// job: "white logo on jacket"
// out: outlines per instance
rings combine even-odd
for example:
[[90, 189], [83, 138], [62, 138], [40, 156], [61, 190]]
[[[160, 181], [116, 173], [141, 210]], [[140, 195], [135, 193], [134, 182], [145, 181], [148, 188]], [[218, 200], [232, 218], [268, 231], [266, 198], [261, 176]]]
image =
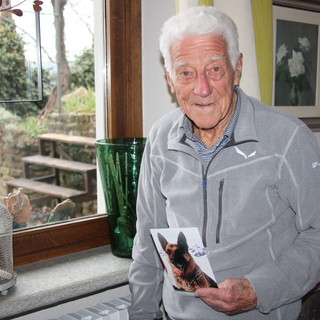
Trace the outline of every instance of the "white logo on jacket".
[[320, 166], [320, 163], [318, 162], [313, 162], [312, 164], [312, 168], [317, 168], [315, 167]]
[[252, 152], [251, 154], [247, 155], [236, 146], [235, 145], [235, 149], [237, 153], [241, 155], [246, 159], [252, 157], [256, 154], [256, 151]]

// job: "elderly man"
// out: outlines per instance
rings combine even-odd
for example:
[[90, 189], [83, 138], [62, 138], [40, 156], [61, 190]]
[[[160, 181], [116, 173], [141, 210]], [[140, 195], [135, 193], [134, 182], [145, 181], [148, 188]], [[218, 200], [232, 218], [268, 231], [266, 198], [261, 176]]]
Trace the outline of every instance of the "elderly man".
[[[162, 317], [159, 305], [162, 301], [169, 319], [179, 320], [240, 319], [250, 320], [269, 319], [297, 319], [300, 310], [301, 298], [318, 283], [320, 270], [320, 152], [313, 134], [300, 120], [267, 106], [245, 94], [239, 87], [242, 68], [242, 56], [239, 52], [236, 26], [229, 17], [211, 7], [195, 7], [170, 18], [164, 25], [160, 40], [160, 48], [164, 59], [168, 83], [180, 106], [155, 123], [150, 132], [141, 168], [137, 209], [138, 218], [132, 265], [129, 276], [133, 302], [129, 310], [130, 319], [158, 319]], [[196, 227], [200, 231], [219, 288], [201, 288], [192, 293], [174, 290], [163, 268], [150, 235], [150, 228], [177, 228]]]

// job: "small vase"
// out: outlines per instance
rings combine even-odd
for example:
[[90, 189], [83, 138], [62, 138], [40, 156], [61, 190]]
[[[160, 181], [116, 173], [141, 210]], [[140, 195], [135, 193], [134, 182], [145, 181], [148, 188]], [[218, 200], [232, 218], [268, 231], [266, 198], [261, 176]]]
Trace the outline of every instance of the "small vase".
[[140, 166], [146, 139], [144, 138], [114, 138], [112, 139], [104, 139], [96, 141], [98, 163], [100, 172], [106, 205], [107, 213], [109, 220], [111, 236], [111, 250], [114, 255], [122, 257], [132, 257], [133, 238], [136, 232], [136, 204], [138, 181]]

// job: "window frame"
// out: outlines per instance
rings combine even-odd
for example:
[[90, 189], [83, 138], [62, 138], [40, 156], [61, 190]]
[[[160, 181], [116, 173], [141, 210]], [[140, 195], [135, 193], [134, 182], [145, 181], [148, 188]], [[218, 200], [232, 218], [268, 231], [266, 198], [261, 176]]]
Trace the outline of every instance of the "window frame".
[[[105, 0], [106, 19], [105, 32], [107, 46], [106, 50], [107, 70], [106, 74], [107, 92], [107, 116], [108, 120], [107, 133], [109, 138], [126, 137], [142, 137], [143, 133], [142, 120], [142, 75], [141, 42], [141, 0], [122, 1], [116, 0]], [[54, 225], [49, 225], [37, 228], [18, 231], [13, 232], [13, 247], [14, 265], [16, 266], [68, 254], [95, 247], [110, 244], [109, 226], [107, 214], [96, 215], [85, 218], [74, 220]]]

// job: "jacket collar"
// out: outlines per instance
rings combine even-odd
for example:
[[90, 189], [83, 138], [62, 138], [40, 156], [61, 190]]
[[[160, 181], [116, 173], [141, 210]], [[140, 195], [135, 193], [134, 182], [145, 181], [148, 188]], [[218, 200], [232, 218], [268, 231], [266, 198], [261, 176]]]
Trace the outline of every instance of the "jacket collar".
[[[238, 86], [237, 92], [240, 96], [241, 105], [239, 117], [236, 124], [233, 136], [229, 144], [233, 145], [242, 143], [248, 141], [258, 141], [257, 132], [255, 125], [254, 118], [254, 109], [252, 103], [246, 94]], [[184, 114], [183, 110], [180, 107], [180, 113], [173, 125], [168, 134], [168, 149], [177, 149], [182, 151], [186, 151], [190, 152], [190, 147], [184, 144], [185, 138], [185, 134], [180, 128]]]
[[237, 123], [235, 127], [233, 138], [235, 144], [239, 144], [248, 141], [258, 141], [258, 137], [257, 132], [255, 121], [255, 111], [252, 103], [249, 97], [244, 93], [242, 89], [238, 88], [237, 90], [239, 95], [241, 96], [241, 107], [239, 117]]

